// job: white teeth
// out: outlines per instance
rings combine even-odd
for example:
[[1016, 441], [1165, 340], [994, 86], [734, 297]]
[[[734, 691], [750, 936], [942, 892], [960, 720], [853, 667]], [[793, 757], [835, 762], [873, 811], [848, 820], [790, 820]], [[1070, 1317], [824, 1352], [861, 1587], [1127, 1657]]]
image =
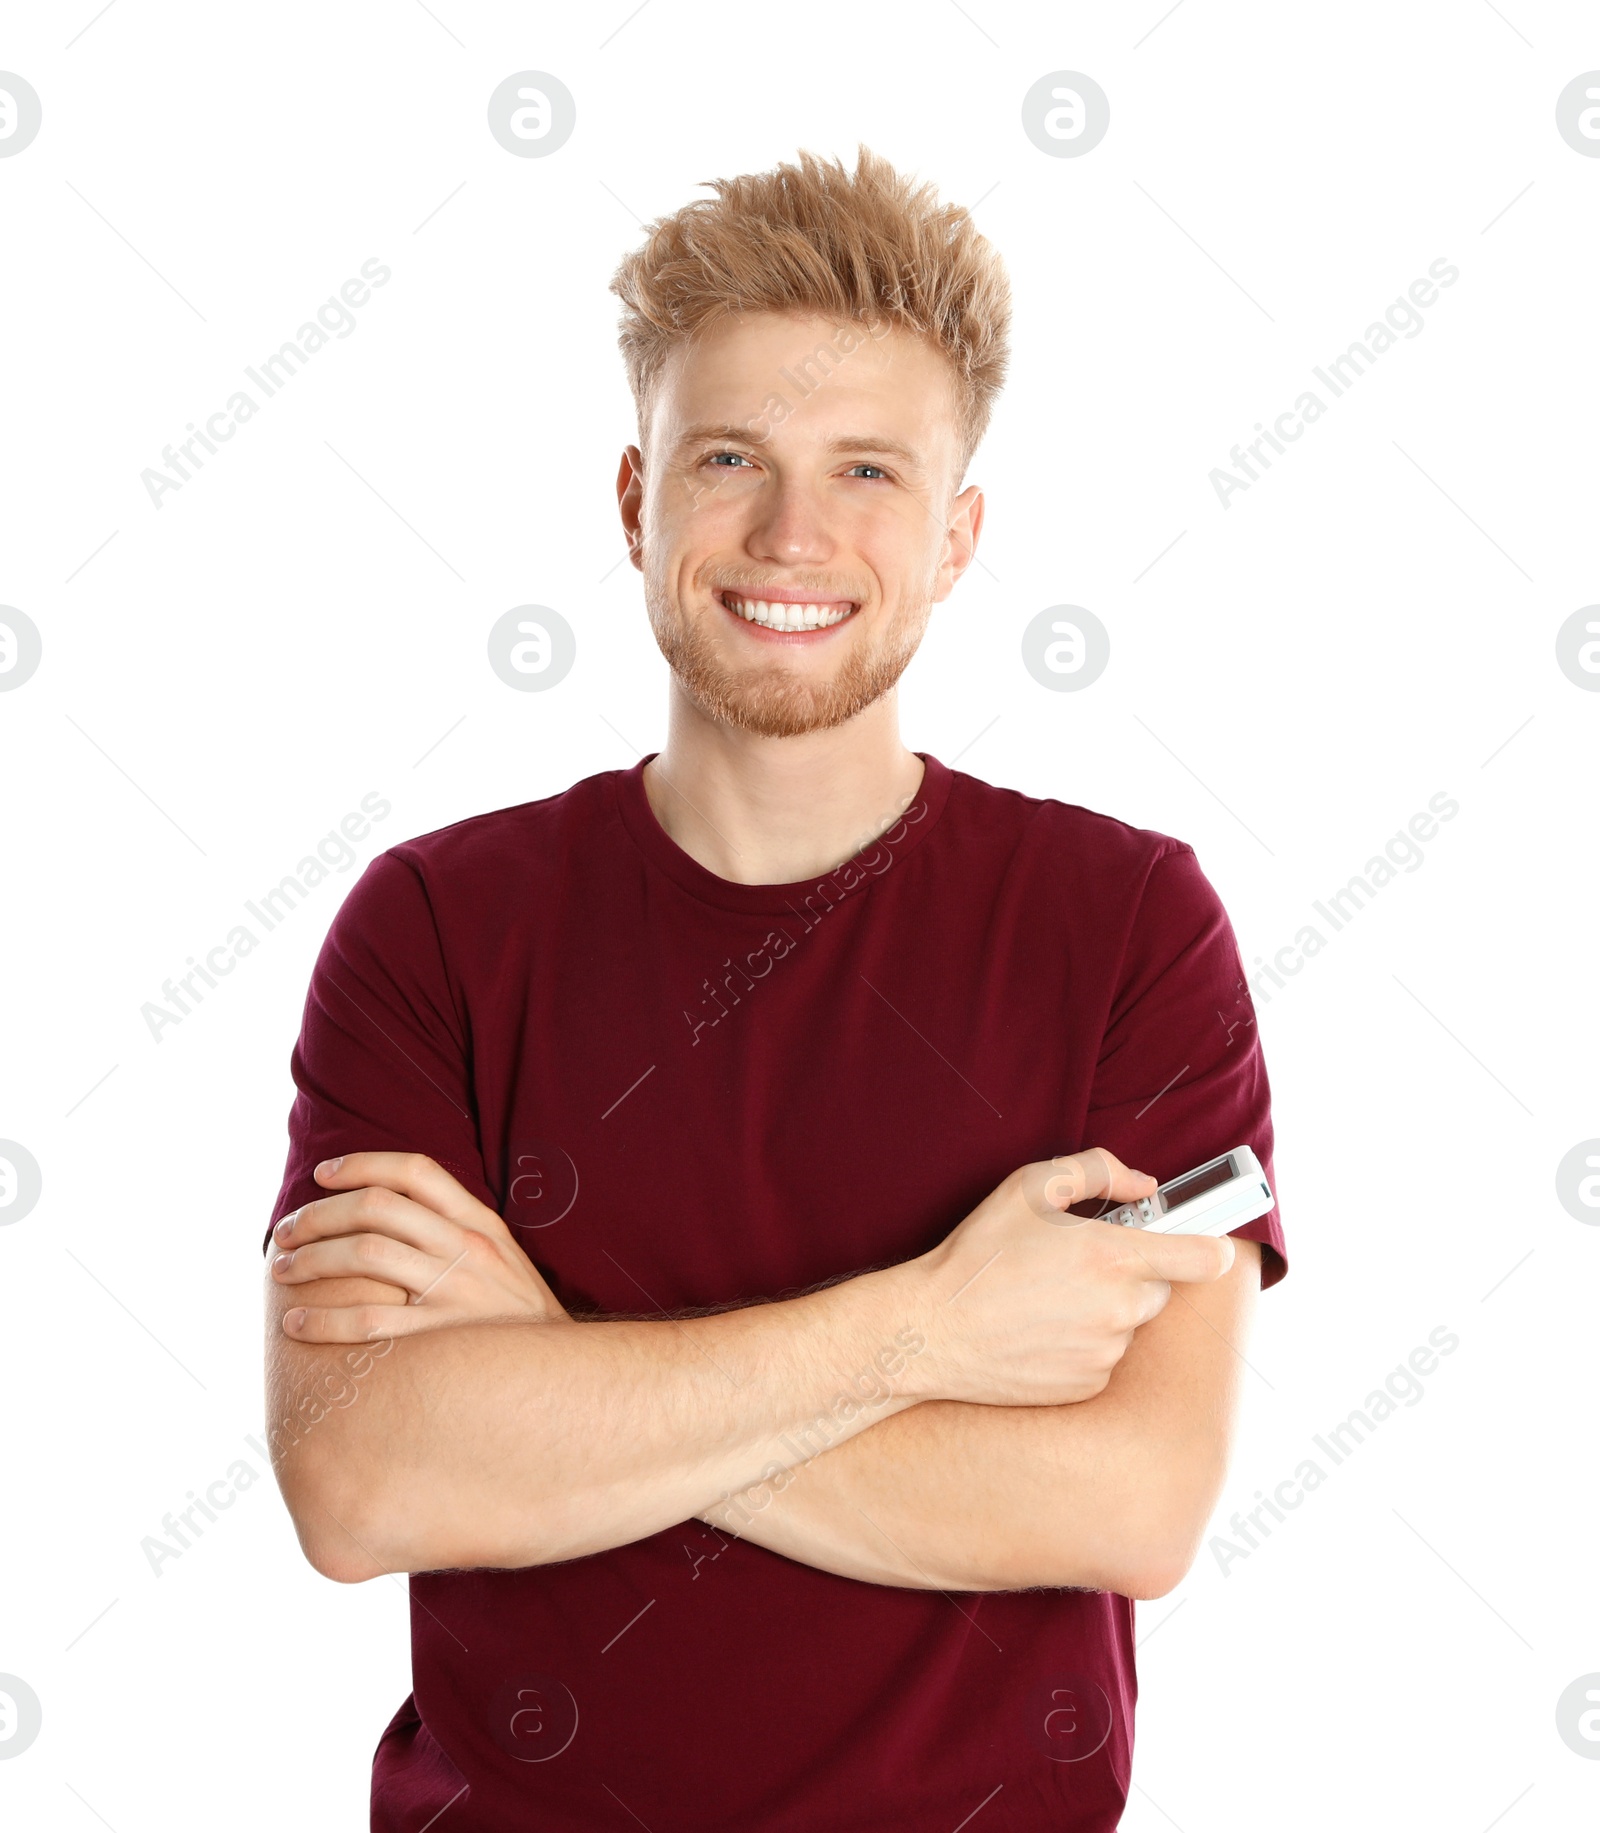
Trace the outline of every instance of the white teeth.
[[850, 609], [816, 604], [794, 605], [739, 598], [729, 595], [726, 600], [730, 608], [745, 619], [773, 629], [792, 630], [833, 627], [850, 614]]

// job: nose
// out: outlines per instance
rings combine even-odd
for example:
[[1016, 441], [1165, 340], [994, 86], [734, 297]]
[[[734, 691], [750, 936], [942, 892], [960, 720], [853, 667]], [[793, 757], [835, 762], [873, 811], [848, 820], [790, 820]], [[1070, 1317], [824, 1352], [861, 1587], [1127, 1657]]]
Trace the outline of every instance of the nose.
[[814, 493], [800, 481], [775, 481], [757, 500], [757, 512], [745, 543], [752, 558], [778, 565], [823, 565], [832, 557], [836, 544], [827, 524], [826, 512]]

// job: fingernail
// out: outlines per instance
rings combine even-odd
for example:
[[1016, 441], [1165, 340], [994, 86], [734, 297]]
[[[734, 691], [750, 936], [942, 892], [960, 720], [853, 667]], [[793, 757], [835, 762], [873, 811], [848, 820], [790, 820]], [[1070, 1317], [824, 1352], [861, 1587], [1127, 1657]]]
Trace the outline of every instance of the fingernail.
[[285, 1313], [283, 1323], [286, 1331], [294, 1332], [301, 1328], [307, 1314], [305, 1308], [295, 1308]]
[[299, 1212], [298, 1210], [280, 1219], [273, 1227], [274, 1236], [281, 1241], [287, 1239]]
[[342, 1155], [322, 1161], [315, 1167], [315, 1175], [330, 1175], [337, 1171], [342, 1164]]
[[272, 1264], [274, 1273], [281, 1273], [289, 1267], [293, 1259], [293, 1251], [281, 1253], [276, 1256]]

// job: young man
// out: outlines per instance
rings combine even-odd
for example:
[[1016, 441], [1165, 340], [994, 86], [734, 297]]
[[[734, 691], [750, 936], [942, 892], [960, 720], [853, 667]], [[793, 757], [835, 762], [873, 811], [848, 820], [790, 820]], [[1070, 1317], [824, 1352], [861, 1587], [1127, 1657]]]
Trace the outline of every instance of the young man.
[[998, 259], [967, 218], [862, 149], [855, 172], [811, 158], [732, 181], [657, 225], [615, 280], [640, 430], [617, 479], [621, 516], [673, 685], [666, 747], [636, 764], [390, 848], [351, 889], [320, 954], [305, 1009], [269, 1296], [269, 1422], [277, 1474], [310, 1562], [339, 1581], [411, 1572], [414, 1687], [375, 1755], [374, 1829], [762, 1829], [764, 1833], [949, 1833], [958, 1826], [1112, 1833], [1128, 1790], [1135, 1692], [1132, 1599], [1162, 1596], [1187, 1571], [1223, 1482], [1253, 1295], [1287, 1267], [1276, 1211], [1222, 1239], [1151, 1236], [1093, 1218], [1241, 1142], [1271, 1171], [1269, 1089], [1233, 930], [1189, 845], [1077, 806], [987, 785], [901, 743], [894, 690], [929, 620], [974, 555], [984, 500], [964, 478], [1005, 366], [1009, 294]]

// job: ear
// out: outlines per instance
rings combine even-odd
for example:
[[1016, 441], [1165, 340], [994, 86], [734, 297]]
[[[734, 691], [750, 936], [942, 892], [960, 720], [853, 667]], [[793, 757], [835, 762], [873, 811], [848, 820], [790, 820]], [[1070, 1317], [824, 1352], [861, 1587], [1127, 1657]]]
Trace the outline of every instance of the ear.
[[958, 580], [974, 558], [984, 518], [984, 498], [977, 486], [968, 486], [951, 504], [947, 524], [944, 554], [938, 570], [933, 601], [940, 602], [947, 598]]
[[640, 543], [642, 537], [643, 467], [641, 452], [637, 446], [629, 445], [625, 449], [620, 462], [616, 485], [620, 514], [629, 549], [629, 557], [636, 569], [642, 569]]

